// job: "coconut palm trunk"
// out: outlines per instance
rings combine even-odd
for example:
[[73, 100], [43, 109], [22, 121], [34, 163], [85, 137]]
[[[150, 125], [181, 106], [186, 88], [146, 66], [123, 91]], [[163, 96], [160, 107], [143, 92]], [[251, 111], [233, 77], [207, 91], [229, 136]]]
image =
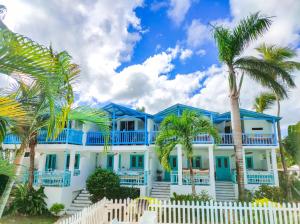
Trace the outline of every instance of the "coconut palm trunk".
[[189, 157], [189, 165], [190, 177], [192, 190], [192, 194], [195, 195], [196, 195], [195, 183], [193, 169], [192, 157]]
[[28, 186], [31, 190], [33, 188], [34, 178], [34, 172], [35, 156], [35, 148], [37, 144], [37, 138], [36, 134], [34, 134], [29, 143], [30, 154], [30, 158], [29, 173]]
[[236, 163], [237, 179], [239, 195], [239, 198], [242, 199], [244, 198], [244, 190], [245, 186], [244, 179], [244, 165], [243, 156], [242, 135], [242, 131], [240, 114], [239, 103], [239, 98], [236, 96], [230, 96], [231, 116], [231, 121], [234, 144], [235, 156]]

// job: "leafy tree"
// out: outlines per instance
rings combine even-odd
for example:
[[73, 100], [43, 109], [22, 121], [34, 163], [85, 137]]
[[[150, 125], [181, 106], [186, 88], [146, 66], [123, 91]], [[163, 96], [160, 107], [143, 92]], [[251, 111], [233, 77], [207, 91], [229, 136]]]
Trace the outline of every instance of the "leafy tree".
[[256, 111], [257, 112], [262, 113], [266, 110], [269, 109], [275, 104], [276, 100], [276, 95], [272, 94], [274, 93], [265, 92], [263, 93], [262, 93], [255, 98], [254, 106], [253, 106]]
[[220, 139], [217, 130], [209, 120], [203, 117], [199, 116], [196, 112], [185, 110], [180, 117], [173, 114], [166, 117], [162, 122], [160, 126], [160, 131], [156, 139], [156, 147], [158, 156], [160, 161], [162, 165], [166, 170], [170, 171], [171, 168], [169, 162], [169, 158], [171, 153], [175, 148], [176, 145], [182, 145], [184, 151], [187, 157], [189, 162], [191, 182], [192, 188], [192, 194], [196, 195], [192, 162], [193, 156], [193, 142], [194, 138], [200, 134], [206, 133], [212, 136], [217, 143]]
[[290, 154], [293, 159], [297, 164], [300, 168], [300, 122], [298, 122], [298, 123], [294, 125], [290, 125], [288, 128], [288, 135], [283, 141], [283, 145], [286, 151]]
[[[283, 84], [285, 92], [281, 93], [272, 89], [271, 89], [276, 99], [277, 109], [277, 116], [280, 117], [281, 108], [280, 101], [288, 97], [287, 93], [289, 89], [295, 87], [295, 84], [293, 80], [292, 72], [296, 70], [300, 70], [300, 63], [295, 61], [291, 60], [293, 58], [297, 55], [295, 50], [287, 47], [282, 47], [274, 45], [270, 45], [262, 44], [256, 49], [260, 54], [260, 58], [266, 62], [275, 66], [277, 66], [286, 73], [290, 81], [286, 82], [286, 80], [282, 78], [282, 76], [276, 71], [271, 72], [270, 75], [278, 82]], [[286, 159], [284, 155], [284, 150], [282, 142], [281, 130], [280, 121], [278, 121], [277, 124], [278, 139], [282, 165], [287, 182], [288, 182], [288, 174], [287, 170]], [[291, 191], [289, 186], [287, 192], [287, 196], [291, 199]]]
[[218, 50], [219, 58], [220, 62], [225, 64], [228, 70], [229, 93], [231, 112], [231, 120], [233, 135], [235, 154], [238, 186], [240, 199], [244, 199], [244, 192], [245, 188], [244, 179], [244, 171], [242, 143], [242, 130], [239, 105], [240, 93], [244, 78], [244, 75], [248, 75], [252, 79], [263, 85], [268, 87], [279, 95], [287, 95], [285, 89], [281, 83], [276, 80], [272, 74], [276, 74], [286, 83], [293, 86], [293, 81], [288, 73], [278, 65], [265, 60], [243, 55], [244, 49], [253, 41], [262, 35], [268, 29], [271, 24], [270, 18], [262, 16], [258, 13], [254, 13], [242, 20], [232, 29], [220, 25], [213, 27], [214, 37]]

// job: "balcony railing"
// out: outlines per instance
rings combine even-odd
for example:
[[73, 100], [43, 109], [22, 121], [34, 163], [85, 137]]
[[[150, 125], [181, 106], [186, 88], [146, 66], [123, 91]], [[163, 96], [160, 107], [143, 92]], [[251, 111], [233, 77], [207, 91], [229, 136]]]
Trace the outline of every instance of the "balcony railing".
[[[34, 185], [37, 186], [57, 187], [66, 187], [70, 186], [71, 178], [71, 172], [69, 171], [35, 171], [34, 174]], [[27, 182], [29, 177], [29, 174], [27, 173], [25, 174], [24, 175], [24, 182]]]
[[[104, 145], [106, 141], [106, 143], [110, 145], [141, 145], [154, 144], [159, 131], [146, 132], [143, 130], [136, 131], [118, 131], [110, 132], [106, 134], [102, 132], [87, 132], [87, 136], [85, 144], [90, 146], [95, 145]], [[38, 137], [38, 144], [69, 144], [80, 145], [84, 144], [83, 141], [83, 132], [79, 130], [69, 129], [64, 129], [55, 139], [47, 138], [47, 130], [40, 130]], [[252, 146], [258, 146], [275, 145], [277, 144], [276, 139], [274, 134], [265, 134], [243, 133], [242, 138], [243, 145]], [[193, 139], [193, 144], [212, 144], [214, 141], [210, 135], [206, 134], [200, 134]], [[230, 133], [220, 133], [221, 141], [219, 145], [228, 146], [233, 145], [233, 135]], [[20, 144], [20, 138], [12, 134], [7, 134], [4, 141], [4, 144]]]
[[117, 173], [120, 179], [120, 184], [123, 185], [129, 185], [131, 186], [136, 185], [140, 186], [141, 185], [147, 185], [148, 177], [148, 172], [144, 171], [135, 171], [128, 170], [124, 171], [118, 171]]
[[[274, 183], [274, 175], [273, 171], [262, 171], [248, 170], [247, 172], [246, 170], [247, 178], [247, 183], [250, 184], [267, 185], [273, 185]], [[232, 173], [232, 180], [235, 184], [237, 181], [237, 179], [236, 170], [233, 170]]]
[[[195, 185], [209, 185], [210, 183], [209, 173], [206, 174], [202, 173], [196, 173], [198, 172], [194, 173], [194, 177], [193, 175]], [[192, 181], [190, 174], [186, 172], [183, 172], [182, 175], [182, 184], [185, 185], [191, 185]], [[173, 185], [177, 185], [178, 183], [178, 172], [176, 171], [172, 171], [170, 177], [171, 175], [171, 184]]]
[[110, 132], [109, 136], [106, 136], [105, 133], [99, 132], [88, 132], [87, 134], [87, 138], [86, 145], [104, 145], [105, 141], [107, 141], [107, 144], [116, 145], [139, 145], [146, 144], [148, 143], [147, 138], [147, 133], [144, 131], [113, 131], [115, 132]]

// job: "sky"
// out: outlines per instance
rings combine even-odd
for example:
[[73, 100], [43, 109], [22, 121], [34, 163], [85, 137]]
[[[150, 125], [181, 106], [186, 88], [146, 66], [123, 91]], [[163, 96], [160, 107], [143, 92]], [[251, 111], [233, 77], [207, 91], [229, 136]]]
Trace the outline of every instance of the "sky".
[[[66, 50], [72, 55], [74, 62], [80, 65], [81, 71], [80, 77], [75, 86], [76, 94], [76, 104], [83, 104], [102, 105], [112, 101], [135, 108], [144, 106], [149, 113], [157, 112], [176, 103], [180, 103], [218, 112], [224, 112], [229, 110], [227, 68], [218, 61], [218, 53], [212, 35], [212, 25], [221, 25], [232, 27], [241, 19], [248, 15], [259, 11], [264, 15], [272, 17], [273, 23], [265, 35], [249, 45], [243, 54], [257, 56], [255, 49], [262, 42], [295, 48], [300, 53], [300, 0], [233, 0], [229, 1], [221, 0], [114, 0], [53, 0], [49, 1], [35, 0], [0, 0], [0, 4], [7, 6], [7, 12], [4, 22], [12, 31], [25, 35], [43, 45], [52, 45], [56, 51]], [[282, 118], [283, 131], [287, 126], [300, 120], [300, 72], [294, 72], [295, 80], [298, 87], [289, 91], [289, 99], [282, 102]], [[240, 103], [242, 108], [253, 109], [254, 98], [265, 89], [246, 77], [243, 84]], [[0, 75], [0, 87], [6, 87], [9, 80]], [[272, 108], [266, 112], [275, 115], [276, 109]]]

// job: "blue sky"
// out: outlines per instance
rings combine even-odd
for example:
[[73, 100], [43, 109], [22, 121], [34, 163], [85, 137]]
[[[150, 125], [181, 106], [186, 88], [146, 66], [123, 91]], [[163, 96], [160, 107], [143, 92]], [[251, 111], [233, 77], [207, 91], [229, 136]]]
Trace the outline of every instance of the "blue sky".
[[[253, 43], [245, 50], [244, 55], [258, 56], [254, 49], [262, 42], [292, 47], [300, 53], [300, 0], [294, 0], [281, 1], [275, 0], [232, 0], [228, 1], [200, 0], [117, 0], [112, 4], [112, 0], [54, 0], [50, 1], [30, 0], [0, 0], [0, 4], [7, 6], [7, 14], [3, 22], [12, 30], [27, 36], [41, 44], [47, 45], [51, 44], [56, 51], [66, 50], [72, 55], [74, 60], [81, 68], [80, 78], [75, 85], [77, 104], [88, 104], [97, 105], [112, 102], [130, 106], [134, 108], [144, 106], [149, 113], [154, 113], [174, 104], [178, 103], [185, 104], [217, 112], [229, 111], [227, 71], [226, 67], [218, 62], [217, 51], [212, 37], [210, 24], [215, 24], [233, 27], [238, 21], [251, 13], [259, 11], [263, 14], [272, 17], [273, 22], [270, 28], [263, 36]], [[283, 128], [287, 129], [287, 125], [300, 120], [299, 114], [300, 108], [300, 88], [298, 87], [290, 91], [289, 99], [282, 101]], [[254, 98], [264, 89], [252, 80], [245, 78], [240, 101], [241, 108], [252, 109]], [[9, 84], [9, 80], [1, 76], [0, 87], [5, 87]], [[300, 73], [295, 71], [295, 83], [300, 86]], [[275, 107], [266, 112], [275, 115]]]

